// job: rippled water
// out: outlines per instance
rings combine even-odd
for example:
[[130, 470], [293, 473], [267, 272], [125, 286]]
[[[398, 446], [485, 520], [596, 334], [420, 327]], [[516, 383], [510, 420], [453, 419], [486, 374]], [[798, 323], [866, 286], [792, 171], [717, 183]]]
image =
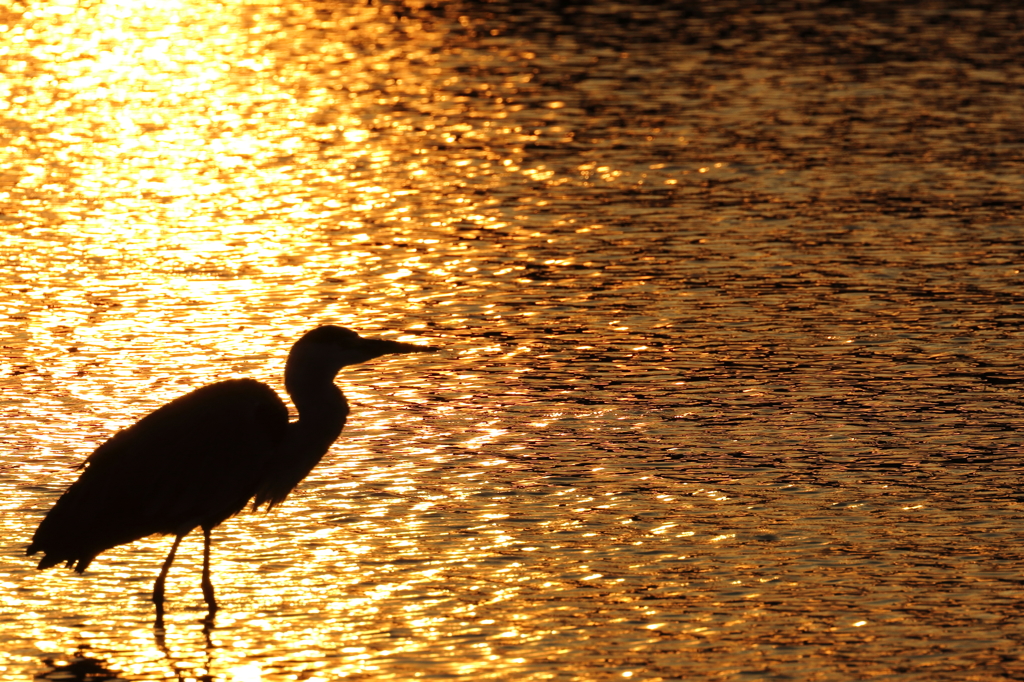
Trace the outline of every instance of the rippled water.
[[[409, 680], [802, 679], [1010, 680], [1024, 678], [1021, 426], [1024, 204], [1024, 13], [997, 5], [934, 2], [817, 4], [543, 2], [347, 3], [14, 1], [0, 9], [0, 284], [4, 309], [0, 406], [7, 429], [0, 455], [3, 542], [0, 671], [6, 679]], [[215, 530], [214, 577], [222, 607], [213, 630], [203, 633], [198, 538], [188, 538], [170, 579], [167, 629], [154, 632], [149, 591], [171, 539], [154, 537], [101, 555], [83, 577], [55, 569], [39, 573], [23, 551], [36, 525], [96, 444], [165, 401], [218, 378], [254, 376], [278, 388], [287, 347], [303, 331], [322, 322], [444, 347], [444, 354], [379, 360], [338, 377], [354, 408], [344, 435], [292, 498], [270, 514], [243, 514]]]

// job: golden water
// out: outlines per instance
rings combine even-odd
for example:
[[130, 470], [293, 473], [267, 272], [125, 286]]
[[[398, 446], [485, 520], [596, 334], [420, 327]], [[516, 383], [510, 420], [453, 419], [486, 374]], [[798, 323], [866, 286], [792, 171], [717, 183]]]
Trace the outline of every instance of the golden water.
[[[871, 3], [764, 10], [751, 3], [457, 2], [360, 3], [49, 0], [0, 7], [0, 286], [2, 290], [0, 504], [3, 535], [0, 676], [6, 679], [414, 680], [1017, 679], [1023, 675], [1021, 446], [1022, 258], [1022, 19], [1012, 11]], [[186, 539], [170, 579], [166, 632], [154, 632], [149, 591], [171, 539], [154, 537], [101, 555], [83, 577], [58, 569], [38, 573], [23, 551], [38, 522], [98, 443], [167, 400], [213, 380], [250, 375], [278, 388], [286, 350], [300, 333], [322, 322], [445, 348], [442, 354], [377, 360], [338, 377], [354, 408], [344, 436], [287, 502], [269, 514], [243, 514], [215, 530], [214, 578], [222, 608], [211, 631], [203, 632], [197, 538]]]

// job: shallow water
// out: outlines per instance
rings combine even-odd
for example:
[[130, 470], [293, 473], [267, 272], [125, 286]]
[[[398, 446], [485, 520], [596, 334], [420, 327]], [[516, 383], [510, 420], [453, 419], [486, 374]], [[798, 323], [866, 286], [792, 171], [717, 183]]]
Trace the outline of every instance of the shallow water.
[[[3, 537], [0, 666], [5, 679], [409, 680], [800, 679], [1012, 680], [1024, 678], [1021, 457], [1022, 250], [1024, 16], [995, 5], [849, 3], [846, 7], [582, 3], [236, 3], [230, 2], [14, 2], [1, 9], [0, 284], [4, 309], [0, 405], [7, 430], [0, 456]], [[269, 514], [242, 514], [215, 530], [214, 577], [222, 610], [204, 633], [198, 538], [187, 538], [170, 580], [166, 631], [154, 632], [149, 591], [171, 539], [154, 537], [101, 555], [85, 575], [36, 569], [23, 550], [38, 522], [98, 443], [167, 400], [213, 380], [250, 375], [277, 387], [287, 347], [304, 330], [324, 322], [445, 348], [442, 354], [377, 360], [338, 377], [354, 408], [343, 437], [288, 501]]]

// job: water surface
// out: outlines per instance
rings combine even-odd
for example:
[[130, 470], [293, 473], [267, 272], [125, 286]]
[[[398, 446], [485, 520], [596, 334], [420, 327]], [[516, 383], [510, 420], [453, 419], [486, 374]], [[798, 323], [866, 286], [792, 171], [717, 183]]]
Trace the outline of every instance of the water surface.
[[[1024, 59], [1021, 13], [979, 3], [803, 4], [763, 10], [750, 3], [471, 2], [417, 3], [56, 2], [10, 3], [0, 12], [0, 241], [3, 332], [0, 373], [2, 528], [0, 668], [5, 679], [413, 680], [1020, 679], [1022, 638], [1021, 352]], [[338, 377], [354, 408], [344, 435], [290, 499], [270, 514], [243, 514], [215, 530], [214, 577], [222, 607], [212, 631], [203, 633], [198, 538], [187, 538], [171, 575], [166, 632], [154, 633], [149, 592], [171, 538], [151, 538], [101, 555], [85, 575], [37, 570], [23, 551], [36, 525], [98, 443], [162, 403], [213, 380], [250, 375], [278, 388], [287, 347], [306, 329], [324, 322], [445, 348], [441, 355], [384, 358]]]

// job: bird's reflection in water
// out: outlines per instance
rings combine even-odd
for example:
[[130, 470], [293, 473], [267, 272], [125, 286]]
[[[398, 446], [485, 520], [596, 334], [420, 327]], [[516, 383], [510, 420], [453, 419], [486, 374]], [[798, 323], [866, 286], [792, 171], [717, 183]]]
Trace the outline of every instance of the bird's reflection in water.
[[100, 552], [156, 533], [176, 536], [151, 594], [156, 607], [156, 630], [163, 632], [165, 581], [182, 538], [199, 526], [204, 534], [202, 589], [208, 609], [205, 625], [208, 641], [217, 607], [210, 575], [211, 530], [252, 502], [254, 510], [264, 504], [269, 509], [284, 500], [315, 466], [342, 431], [349, 409], [345, 397], [333, 382], [339, 369], [385, 355], [434, 351], [429, 347], [382, 339], [363, 338], [349, 329], [323, 325], [304, 334], [290, 350], [285, 370], [285, 385], [300, 418], [289, 423], [287, 406], [269, 386], [250, 379], [227, 380], [200, 388], [163, 406], [102, 444], [86, 461], [82, 475], [72, 484], [40, 524], [26, 553], [44, 552], [39, 569], [63, 563], [81, 574]]
[[48, 656], [41, 661], [48, 669], [33, 676], [35, 680], [59, 680], [63, 682], [92, 682], [98, 680], [111, 681], [128, 679], [111, 670], [104, 665], [103, 661], [86, 655], [83, 648], [79, 648], [73, 656]]
[[[95, 656], [89, 649], [89, 645], [82, 645], [71, 655], [47, 654], [41, 661], [46, 670], [34, 674], [34, 679], [67, 682], [86, 682], [139, 679], [108, 668], [104, 660]], [[178, 653], [174, 654], [167, 642], [167, 632], [164, 626], [154, 627], [154, 639], [157, 647], [165, 659], [172, 678], [181, 682], [188, 680], [199, 682], [211, 682], [218, 678], [214, 674], [214, 652], [216, 647], [211, 636], [214, 628], [212, 619], [208, 618], [203, 623], [203, 664], [197, 665], [195, 660], [200, 654], [196, 650], [191, 658], [181, 652], [191, 650], [179, 641], [175, 647]]]
[[191, 679], [200, 682], [212, 682], [215, 678], [212, 672], [213, 668], [213, 657], [214, 645], [212, 639], [212, 632], [214, 628], [213, 614], [211, 613], [203, 620], [203, 634], [205, 646], [205, 662], [203, 667], [206, 672], [202, 673], [193, 666], [183, 666], [181, 661], [175, 658], [167, 644], [166, 637], [166, 628], [162, 621], [154, 626], [154, 635], [155, 643], [166, 659], [177, 680]]

